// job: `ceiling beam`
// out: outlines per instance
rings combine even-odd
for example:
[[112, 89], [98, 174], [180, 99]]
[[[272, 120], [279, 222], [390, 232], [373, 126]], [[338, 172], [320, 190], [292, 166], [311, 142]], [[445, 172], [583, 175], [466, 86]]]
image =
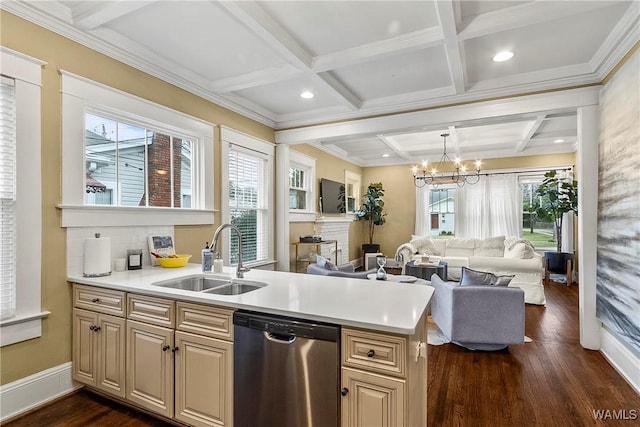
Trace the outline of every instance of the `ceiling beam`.
[[404, 151], [395, 143], [382, 134], [379, 134], [375, 136], [397, 155], [402, 158], [409, 161], [414, 160], [409, 154]]
[[552, 1], [537, 0], [500, 9], [489, 12], [464, 20], [458, 36], [461, 41], [509, 30], [525, 27], [536, 24], [587, 12], [610, 6], [611, 2], [603, 1], [588, 1], [582, 2], [577, 6], [573, 1]]
[[73, 24], [78, 28], [89, 31], [101, 26], [109, 22], [131, 13], [155, 2], [153, 1], [117, 1], [115, 2], [83, 2], [73, 8]]
[[536, 132], [544, 121], [547, 115], [538, 115], [536, 120], [531, 122], [525, 129], [523, 133], [521, 141], [516, 145], [514, 152], [518, 153], [523, 151], [531, 140], [531, 139]]
[[240, 90], [287, 80], [303, 73], [301, 70], [289, 64], [284, 64], [283, 66], [277, 67], [273, 67], [232, 77], [217, 80], [211, 83], [210, 88], [219, 93], [223, 93]]
[[242, 1], [225, 1], [217, 3], [266, 43], [285, 60], [310, 76], [335, 93], [342, 102], [352, 109], [359, 109], [362, 102], [357, 97], [331, 76], [320, 76], [313, 72], [312, 67], [313, 56], [304, 48], [277, 22], [260, 7], [256, 2]]
[[450, 0], [446, 1], [440, 1], [436, 2], [436, 9], [444, 37], [444, 44], [447, 61], [451, 78], [452, 84], [455, 89], [456, 94], [461, 94], [465, 92], [466, 84], [464, 59], [463, 52], [461, 48], [457, 33], [455, 10], [454, 3]]
[[440, 27], [432, 27], [383, 40], [350, 48], [315, 57], [313, 60], [312, 71], [317, 72], [327, 71], [363, 62], [427, 48], [441, 44], [444, 36]]

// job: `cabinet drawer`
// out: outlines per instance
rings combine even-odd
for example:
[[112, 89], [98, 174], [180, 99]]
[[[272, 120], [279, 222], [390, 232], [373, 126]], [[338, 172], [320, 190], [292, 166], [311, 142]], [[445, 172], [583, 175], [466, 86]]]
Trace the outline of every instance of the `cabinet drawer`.
[[405, 377], [405, 367], [406, 340], [402, 337], [345, 328], [342, 329], [342, 360], [343, 366], [359, 368], [400, 377]]
[[127, 300], [127, 318], [165, 327], [173, 328], [175, 324], [175, 305], [174, 301], [160, 298], [153, 297], [134, 294], [129, 294]]
[[190, 303], [179, 301], [177, 304], [177, 329], [182, 331], [233, 341], [233, 327], [232, 320], [233, 310], [226, 309], [204, 305]]
[[125, 317], [125, 292], [74, 284], [73, 288], [74, 292], [74, 307], [86, 309], [93, 311]]

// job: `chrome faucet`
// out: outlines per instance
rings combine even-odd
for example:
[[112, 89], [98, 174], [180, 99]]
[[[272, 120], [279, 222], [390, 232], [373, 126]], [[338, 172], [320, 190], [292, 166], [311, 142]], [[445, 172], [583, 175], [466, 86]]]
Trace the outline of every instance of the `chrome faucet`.
[[233, 224], [225, 223], [218, 227], [215, 231], [212, 241], [211, 248], [212, 252], [217, 252], [218, 243], [220, 232], [226, 228], [230, 228], [235, 231], [238, 237], [238, 260], [236, 274], [237, 278], [243, 278], [243, 274], [251, 269], [243, 266], [242, 255], [242, 234], [239, 228]]

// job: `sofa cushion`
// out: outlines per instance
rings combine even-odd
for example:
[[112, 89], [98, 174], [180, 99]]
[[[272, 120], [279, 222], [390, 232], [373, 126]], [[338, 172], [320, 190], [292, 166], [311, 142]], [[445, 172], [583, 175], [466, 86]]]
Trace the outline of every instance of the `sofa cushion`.
[[410, 243], [414, 246], [419, 254], [432, 255], [442, 255], [433, 240], [430, 236], [422, 236], [412, 235]]
[[532, 244], [528, 240], [517, 238], [513, 239], [504, 239], [504, 258], [515, 259], [529, 259], [533, 258], [535, 253], [535, 249]]
[[460, 286], [479, 286], [483, 285], [494, 286], [508, 286], [508, 285], [515, 275], [508, 275], [496, 276], [495, 274], [488, 272], [470, 269], [466, 267], [462, 267]]
[[474, 251], [474, 256], [497, 257], [503, 257], [505, 252], [505, 245], [504, 247], [505, 236], [498, 236], [494, 237], [482, 239], [477, 242], [478, 243]]
[[473, 256], [475, 248], [478, 244], [478, 239], [449, 239], [446, 243], [446, 256]]

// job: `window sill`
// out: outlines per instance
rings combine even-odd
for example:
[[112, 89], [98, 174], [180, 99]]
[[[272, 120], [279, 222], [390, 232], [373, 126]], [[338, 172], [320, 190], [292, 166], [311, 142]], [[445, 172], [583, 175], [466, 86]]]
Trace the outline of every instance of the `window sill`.
[[41, 320], [51, 314], [48, 310], [37, 314], [18, 316], [0, 321], [0, 347], [2, 347], [31, 339], [36, 338], [41, 336]]
[[185, 209], [153, 207], [127, 207], [105, 206], [65, 205], [57, 205], [62, 212], [61, 227], [70, 227], [109, 226], [140, 226], [195, 225], [204, 224], [209, 225], [214, 223], [214, 210]]
[[299, 211], [289, 210], [289, 222], [315, 222], [316, 216], [316, 212], [312, 211]]

